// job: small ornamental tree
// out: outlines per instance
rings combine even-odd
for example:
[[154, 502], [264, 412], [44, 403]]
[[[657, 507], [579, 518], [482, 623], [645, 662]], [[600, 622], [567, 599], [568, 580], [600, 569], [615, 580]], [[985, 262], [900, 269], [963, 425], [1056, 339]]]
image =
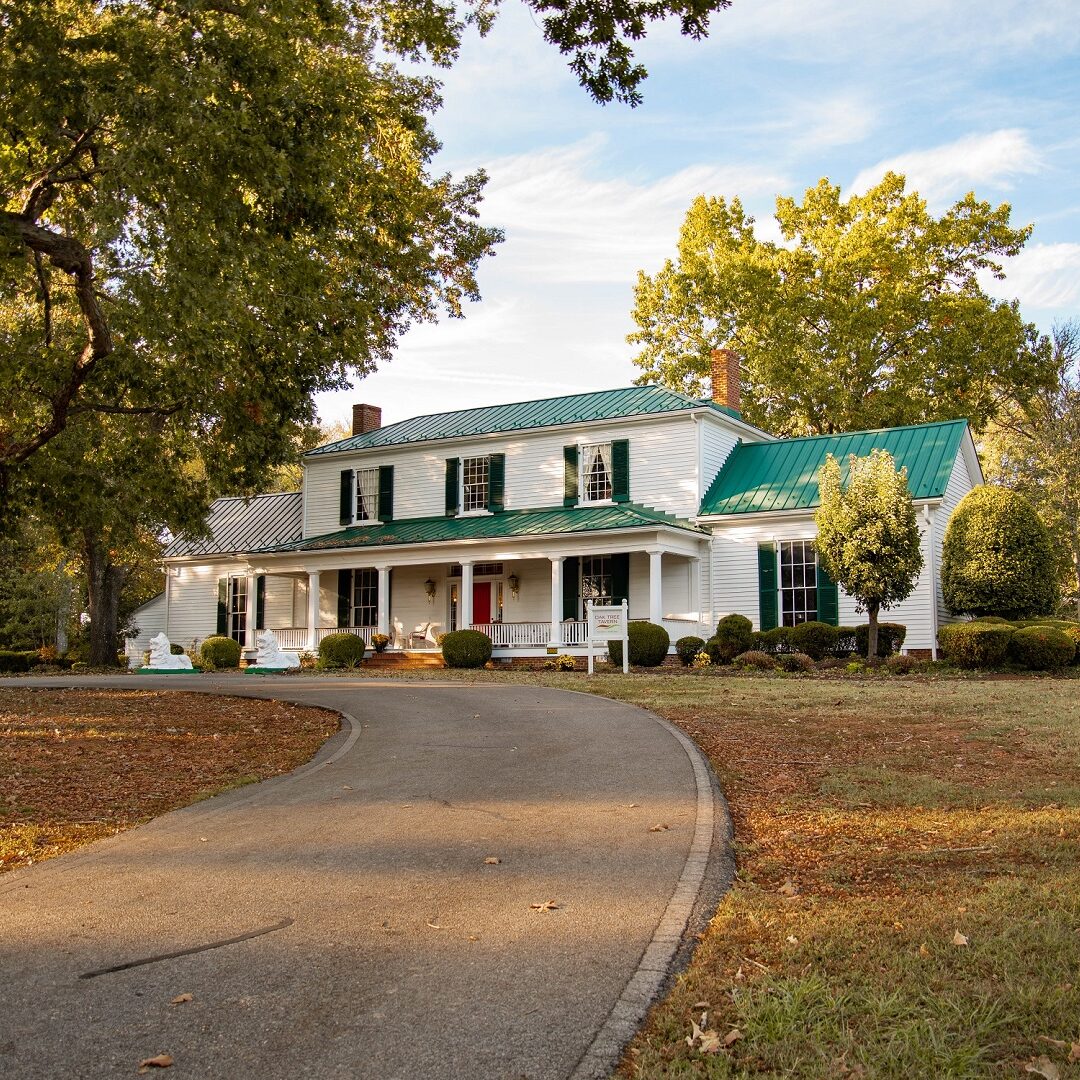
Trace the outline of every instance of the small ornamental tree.
[[850, 457], [847, 487], [843, 485], [841, 466], [833, 455], [829, 455], [819, 474], [820, 505], [816, 514], [818, 558], [833, 580], [858, 601], [859, 609], [868, 613], [868, 656], [877, 657], [878, 620], [879, 612], [905, 599], [912, 591], [923, 564], [919, 530], [905, 469], [897, 470], [891, 454], [876, 448], [867, 458]]
[[1048, 530], [1025, 496], [1000, 486], [986, 485], [974, 488], [959, 503], [950, 520], [945, 535], [942, 559], [942, 586], [945, 605], [953, 615], [1000, 616], [1011, 619], [1052, 614], [1058, 601], [1058, 559]]

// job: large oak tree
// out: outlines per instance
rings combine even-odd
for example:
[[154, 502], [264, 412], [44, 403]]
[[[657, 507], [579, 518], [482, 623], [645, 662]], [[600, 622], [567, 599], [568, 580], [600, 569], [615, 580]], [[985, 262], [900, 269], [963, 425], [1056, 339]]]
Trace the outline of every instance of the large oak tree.
[[713, 349], [732, 348], [743, 358], [743, 410], [749, 420], [781, 435], [817, 434], [965, 417], [980, 429], [1009, 401], [1021, 400], [1050, 377], [1050, 345], [1022, 318], [1017, 305], [989, 297], [979, 275], [1001, 276], [1002, 259], [1020, 251], [1031, 227], [1012, 228], [1007, 204], [994, 208], [970, 194], [936, 217], [916, 193], [906, 191], [904, 178], [890, 173], [866, 194], [842, 198], [840, 188], [822, 179], [800, 202], [781, 196], [775, 206], [781, 240], [761, 239], [738, 198], [699, 197], [692, 204], [679, 235], [678, 255], [653, 275], [639, 273], [633, 316], [639, 328], [628, 340], [643, 347], [635, 362], [644, 370], [639, 382], [654, 381], [695, 394], [702, 393]]

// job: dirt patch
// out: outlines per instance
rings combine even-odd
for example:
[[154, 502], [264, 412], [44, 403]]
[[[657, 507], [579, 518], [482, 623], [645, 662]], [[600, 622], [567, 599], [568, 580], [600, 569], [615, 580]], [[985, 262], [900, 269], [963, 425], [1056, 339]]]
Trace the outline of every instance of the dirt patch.
[[0, 871], [12, 870], [59, 854], [229, 788], [285, 773], [308, 761], [327, 738], [339, 729], [340, 717], [325, 710], [281, 702], [174, 692], [111, 690], [0, 689]]

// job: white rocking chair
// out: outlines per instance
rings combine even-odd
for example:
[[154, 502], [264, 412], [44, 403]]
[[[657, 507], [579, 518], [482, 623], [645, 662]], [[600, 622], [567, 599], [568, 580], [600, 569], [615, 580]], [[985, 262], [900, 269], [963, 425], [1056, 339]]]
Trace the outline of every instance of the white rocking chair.
[[437, 645], [436, 628], [442, 624], [436, 622], [430, 621], [416, 625], [410, 635], [410, 644], [414, 644], [419, 640], [420, 644], [427, 642], [433, 646]]

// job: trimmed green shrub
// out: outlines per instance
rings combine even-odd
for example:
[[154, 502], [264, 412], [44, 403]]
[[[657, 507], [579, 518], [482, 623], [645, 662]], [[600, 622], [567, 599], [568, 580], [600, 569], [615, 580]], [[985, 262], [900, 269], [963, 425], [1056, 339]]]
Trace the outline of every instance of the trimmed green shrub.
[[720, 619], [717, 625], [716, 633], [710, 642], [715, 642], [714, 650], [708, 650], [714, 663], [730, 663], [734, 657], [749, 650], [753, 642], [753, 627], [750, 619], [738, 614], [730, 614]]
[[184, 655], [186, 651], [184, 647], [178, 643], [174, 642], [170, 642], [170, 655]]
[[738, 655], [732, 659], [733, 666], [748, 670], [775, 670], [778, 661], [772, 656], [764, 652], [753, 650], [748, 650]]
[[814, 661], [810, 656], [802, 652], [789, 652], [776, 655], [776, 662], [780, 669], [789, 672], [808, 672], [814, 670]]
[[941, 580], [945, 604], [951, 613], [978, 616], [994, 615], [1012, 618], [1053, 613], [1059, 597], [1057, 560], [1049, 532], [1030, 503], [1017, 493], [1001, 487], [983, 485], [970, 491], [956, 508], [946, 530], [942, 558]]
[[839, 631], [837, 627], [820, 621], [810, 620], [790, 628], [787, 635], [790, 646], [797, 652], [806, 654], [814, 660], [821, 660], [834, 652], [839, 638]]
[[460, 630], [446, 633], [441, 641], [443, 658], [448, 667], [467, 669], [483, 668], [491, 658], [493, 645], [491, 639], [481, 632], [472, 630]]
[[855, 627], [847, 626], [838, 626], [837, 630], [838, 638], [833, 654], [838, 657], [848, 657], [858, 652], [857, 639], [857, 632]]
[[1069, 623], [1068, 625], [1061, 627], [1062, 632], [1066, 634], [1073, 641], [1076, 648], [1076, 654], [1073, 661], [1074, 664], [1080, 664], [1080, 623]]
[[1060, 629], [1048, 626], [1030, 626], [1016, 630], [1009, 644], [1009, 657], [1018, 664], [1033, 670], [1058, 670], [1073, 662], [1076, 654], [1076, 646], [1070, 636]]
[[29, 671], [30, 664], [26, 653], [6, 650], [0, 650], [0, 673], [21, 673]]
[[1011, 625], [1008, 619], [1003, 618], [999, 616], [981, 616], [973, 620], [973, 622], [981, 624]]
[[363, 659], [366, 647], [362, 638], [354, 633], [343, 632], [326, 635], [319, 644], [319, 667], [326, 669], [350, 669], [359, 666]]
[[[878, 657], [883, 658], [899, 652], [906, 637], [906, 626], [902, 624], [881, 622], [878, 628]], [[856, 650], [860, 656], [867, 657], [869, 648], [869, 624], [862, 624], [855, 629]]]
[[705, 640], [699, 637], [690, 635], [678, 639], [675, 646], [677, 654], [684, 665], [688, 667], [692, 665], [696, 656], [704, 650]]
[[1005, 661], [1011, 639], [1017, 630], [1008, 623], [974, 621], [943, 626], [939, 629], [938, 639], [947, 659], [956, 666], [969, 669], [997, 667]]
[[777, 627], [766, 631], [755, 631], [751, 637], [751, 646], [753, 650], [761, 651], [774, 655], [778, 655], [789, 648], [789, 627]]
[[238, 668], [241, 656], [241, 648], [238, 642], [230, 637], [217, 635], [206, 638], [202, 643], [200, 649], [200, 659], [218, 669]]
[[[629, 662], [630, 666], [652, 667], [659, 666], [667, 655], [670, 643], [670, 636], [662, 626], [642, 621], [635, 621], [628, 624]], [[622, 662], [622, 641], [611, 640], [608, 644], [608, 654], [612, 663], [621, 666]]]

